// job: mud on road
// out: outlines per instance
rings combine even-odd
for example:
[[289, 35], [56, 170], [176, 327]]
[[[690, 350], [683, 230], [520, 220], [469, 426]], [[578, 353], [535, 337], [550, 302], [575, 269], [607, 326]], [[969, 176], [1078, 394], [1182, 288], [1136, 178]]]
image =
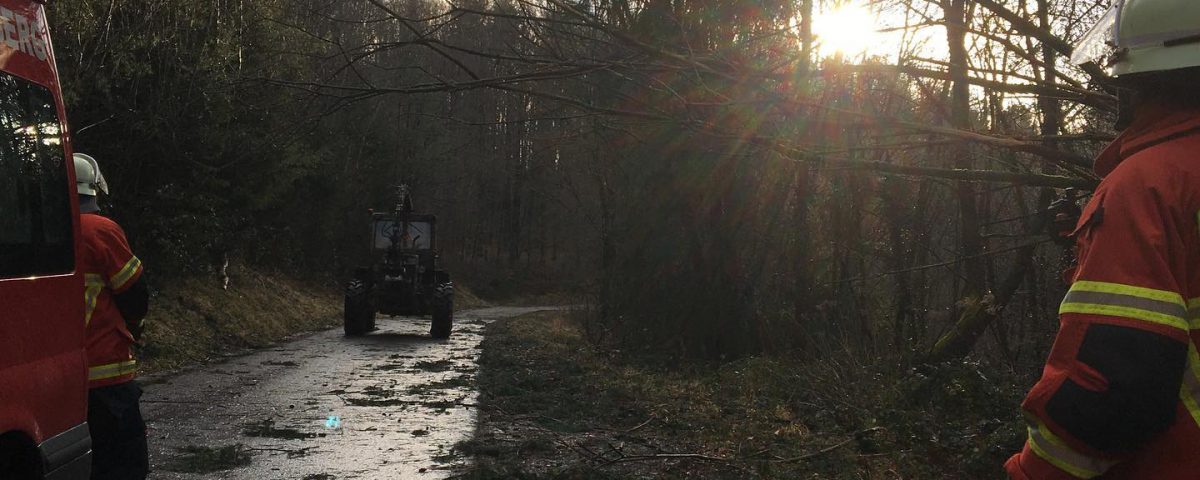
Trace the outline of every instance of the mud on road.
[[456, 312], [454, 333], [448, 341], [428, 338], [429, 319], [402, 318], [378, 320], [380, 329], [364, 337], [345, 338], [340, 328], [317, 333], [264, 350], [179, 374], [145, 379], [142, 409], [147, 421], [153, 479], [441, 479], [462, 468], [467, 460], [452, 450], [456, 443], [471, 438], [476, 425], [476, 372], [483, 327], [492, 321], [547, 309], [543, 307], [502, 307]]

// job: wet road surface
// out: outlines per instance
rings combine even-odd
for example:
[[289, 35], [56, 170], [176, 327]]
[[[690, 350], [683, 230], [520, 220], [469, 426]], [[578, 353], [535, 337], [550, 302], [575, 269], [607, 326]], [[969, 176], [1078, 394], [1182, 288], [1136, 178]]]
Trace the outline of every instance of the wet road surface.
[[[440, 479], [449, 476], [467, 460], [450, 452], [457, 442], [471, 438], [475, 428], [475, 376], [483, 327], [491, 321], [546, 309], [537, 307], [500, 307], [456, 312], [452, 338], [441, 341], [428, 338], [429, 320], [416, 318], [378, 319], [379, 330], [364, 337], [345, 338], [340, 327], [174, 376], [147, 379], [141, 408], [148, 424], [152, 479]], [[241, 466], [226, 470], [204, 471], [230, 459]]]

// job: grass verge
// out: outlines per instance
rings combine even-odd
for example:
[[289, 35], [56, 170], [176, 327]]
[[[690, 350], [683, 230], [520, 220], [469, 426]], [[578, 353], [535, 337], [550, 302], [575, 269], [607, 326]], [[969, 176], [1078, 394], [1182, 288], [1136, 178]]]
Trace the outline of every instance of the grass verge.
[[[156, 282], [146, 323], [145, 347], [141, 353], [143, 374], [175, 370], [206, 363], [218, 356], [251, 348], [262, 348], [276, 343], [293, 334], [335, 327], [341, 324], [342, 298], [339, 288], [302, 282], [292, 277], [239, 265], [234, 270], [229, 288], [225, 290], [216, 278], [203, 275], [170, 279], [161, 283]], [[489, 307], [489, 303], [474, 295], [468, 287], [457, 286], [455, 296], [455, 310]]]
[[298, 332], [318, 330], [335, 326], [340, 323], [341, 299], [336, 289], [305, 284], [281, 274], [274, 274], [242, 267], [232, 279], [229, 289], [225, 290], [215, 278], [203, 276], [180, 278], [154, 285], [157, 289], [151, 299], [150, 311], [146, 320], [145, 348], [142, 352], [144, 373], [178, 369], [207, 362], [217, 355], [243, 349], [264, 347]]
[[776, 479], [860, 479], [869, 478], [976, 479], [1003, 478], [999, 465], [1021, 444], [1023, 433], [1017, 410], [1024, 383], [984, 376], [979, 365], [965, 363], [918, 371], [847, 358], [805, 362], [782, 358], [757, 357], [719, 364], [697, 364], [597, 351], [588, 345], [570, 314], [548, 311], [489, 325], [480, 362], [481, 418], [476, 437], [456, 446], [456, 451], [476, 457], [475, 465], [461, 479], [631, 479], [635, 478]]
[[454, 294], [454, 310], [463, 310], [490, 307], [492, 304], [476, 295], [470, 288], [460, 284], [456, 284]]

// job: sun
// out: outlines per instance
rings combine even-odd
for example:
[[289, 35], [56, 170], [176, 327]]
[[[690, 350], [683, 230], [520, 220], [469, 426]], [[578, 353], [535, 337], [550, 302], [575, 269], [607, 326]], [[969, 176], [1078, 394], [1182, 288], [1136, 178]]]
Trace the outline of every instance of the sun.
[[878, 17], [869, 10], [863, 7], [847, 3], [832, 10], [823, 12], [814, 17], [813, 30], [820, 51], [825, 55], [841, 54], [847, 56], [855, 56], [866, 52], [873, 47], [878, 40]]

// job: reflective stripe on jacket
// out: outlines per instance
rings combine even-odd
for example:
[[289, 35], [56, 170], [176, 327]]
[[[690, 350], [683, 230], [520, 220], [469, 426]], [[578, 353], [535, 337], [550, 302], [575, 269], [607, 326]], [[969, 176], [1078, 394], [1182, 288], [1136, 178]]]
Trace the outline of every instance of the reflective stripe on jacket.
[[1013, 479], [1072, 479], [1076, 478], [1181, 480], [1200, 478], [1200, 359], [1196, 346], [1200, 338], [1200, 111], [1182, 111], [1162, 106], [1148, 106], [1138, 111], [1137, 120], [1097, 159], [1096, 170], [1104, 178], [1081, 217], [1075, 232], [1079, 261], [1070, 290], [1060, 306], [1060, 328], [1041, 377], [1022, 404], [1030, 428], [1024, 449], [1004, 465]]
[[141, 262], [131, 251], [123, 231], [115, 222], [96, 214], [86, 213], [81, 216], [81, 234], [83, 242], [83, 253], [80, 267], [84, 274], [85, 284], [84, 294], [87, 356], [89, 368], [89, 387], [93, 388], [125, 382], [134, 378], [137, 367], [131, 348], [134, 341], [114, 300], [113, 295], [122, 292], [139, 279], [143, 271]]

